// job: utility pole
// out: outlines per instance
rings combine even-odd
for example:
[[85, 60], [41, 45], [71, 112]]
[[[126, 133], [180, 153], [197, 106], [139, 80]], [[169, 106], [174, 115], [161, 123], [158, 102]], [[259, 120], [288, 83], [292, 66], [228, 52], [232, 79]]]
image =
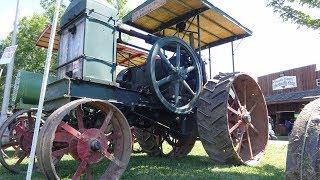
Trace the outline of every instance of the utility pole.
[[[8, 108], [10, 100], [11, 88], [12, 84], [12, 80], [14, 65], [14, 56], [13, 58], [7, 67], [7, 73], [6, 77], [5, 86], [3, 97], [3, 101], [2, 105], [1, 114], [0, 125], [2, 125], [7, 117]], [[16, 11], [14, 23], [14, 29], [12, 37], [12, 46], [16, 45], [17, 41], [18, 25], [18, 19], [20, 8], [20, 0], [17, 0], [16, 9]]]
[[[36, 120], [31, 149], [28, 167], [27, 173], [26, 180], [31, 180], [33, 169], [35, 157], [37, 143], [38, 141], [38, 137], [42, 115], [42, 113], [44, 102], [46, 90], [48, 82], [48, 79], [51, 62], [54, 43], [56, 32], [58, 21], [61, 4], [61, 0], [56, 0], [55, 8], [55, 12], [53, 20], [52, 25], [49, 44], [48, 47], [46, 60], [45, 65], [44, 72], [41, 89], [39, 100], [38, 109], [36, 116]], [[47, 157], [50, 158], [52, 157]]]

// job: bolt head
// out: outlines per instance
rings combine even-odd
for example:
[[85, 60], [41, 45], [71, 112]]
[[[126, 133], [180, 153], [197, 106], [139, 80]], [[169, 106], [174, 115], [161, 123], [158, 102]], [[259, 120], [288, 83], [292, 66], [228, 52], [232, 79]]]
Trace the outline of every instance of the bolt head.
[[100, 141], [96, 140], [94, 140], [90, 143], [90, 147], [92, 151], [99, 151], [101, 149], [101, 145]]
[[247, 123], [251, 123], [251, 119], [252, 120], [250, 115], [248, 114], [245, 115], [241, 118]]

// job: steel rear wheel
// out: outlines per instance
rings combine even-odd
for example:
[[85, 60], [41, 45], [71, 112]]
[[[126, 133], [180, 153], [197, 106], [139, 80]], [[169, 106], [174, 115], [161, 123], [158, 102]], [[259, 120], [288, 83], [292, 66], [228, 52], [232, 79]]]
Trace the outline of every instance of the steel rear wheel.
[[286, 179], [289, 180], [304, 179], [308, 179], [313, 180], [320, 179], [320, 99], [318, 99], [305, 106], [301, 112], [296, 120], [291, 134], [289, 140], [288, 150], [287, 154], [286, 171]]
[[[125, 170], [129, 162], [131, 151], [131, 135], [130, 128], [123, 114], [114, 106], [106, 101], [87, 99], [82, 99], [71, 102], [60, 108], [50, 115], [40, 133], [40, 138], [38, 146], [38, 156], [40, 167], [42, 171], [47, 179], [60, 179], [60, 177], [69, 177], [73, 179], [79, 179], [83, 177], [87, 179], [119, 179], [122, 174]], [[64, 157], [67, 161], [61, 162], [58, 167], [54, 165], [55, 158]], [[67, 167], [68, 171], [65, 170]]]
[[19, 173], [27, 171], [26, 166], [21, 165], [23, 162], [27, 162], [30, 154], [31, 148], [34, 129], [35, 120], [35, 116], [36, 110], [22, 110], [15, 113], [8, 118], [0, 128], [0, 148], [1, 146], [0, 155], [0, 163], [8, 170], [14, 173]]
[[234, 164], [238, 165], [243, 164], [253, 166], [257, 165], [262, 159], [268, 140], [268, 125], [267, 110], [264, 98], [257, 83], [248, 75], [239, 73], [221, 77], [215, 81], [209, 81], [201, 94], [197, 113], [198, 119], [198, 129], [200, 138], [205, 149], [209, 156], [218, 163], [229, 164]]

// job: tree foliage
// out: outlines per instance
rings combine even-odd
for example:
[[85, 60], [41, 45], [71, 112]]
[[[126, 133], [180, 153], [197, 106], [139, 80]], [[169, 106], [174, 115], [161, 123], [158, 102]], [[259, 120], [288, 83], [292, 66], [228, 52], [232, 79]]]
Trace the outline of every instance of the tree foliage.
[[267, 0], [268, 2], [268, 6], [273, 7], [275, 13], [278, 13], [283, 20], [295, 23], [299, 25], [305, 26], [309, 28], [316, 29], [314, 30], [320, 29], [320, 19], [314, 17], [310, 14], [309, 13], [302, 10], [304, 8], [311, 9], [315, 9], [319, 11], [320, 11], [320, 4], [319, 0]]
[[[55, 4], [56, 0], [40, 0], [40, 4], [45, 10], [46, 11], [45, 14], [47, 16], [51, 19], [52, 19], [54, 12]], [[127, 10], [126, 5], [128, 0], [107, 0], [106, 1], [114, 6], [118, 5], [117, 4], [117, 1], [119, 2], [119, 17], [122, 18], [127, 12]], [[63, 4], [62, 3], [62, 8], [61, 12], [62, 12], [65, 10], [66, 6]], [[61, 14], [63, 13], [59, 13]]]
[[[42, 73], [44, 68], [44, 63], [46, 56], [46, 49], [36, 47], [36, 41], [39, 35], [43, 30], [52, 20], [54, 13], [55, 4], [56, 0], [40, 0], [40, 4], [44, 10], [44, 14], [35, 14], [28, 17], [24, 17], [20, 20], [19, 25], [17, 39], [18, 48], [16, 52], [15, 59], [14, 78], [19, 70], [24, 70], [32, 72], [38, 72]], [[6, 47], [11, 45], [11, 41], [12, 33], [2, 41], [0, 39], [0, 56], [2, 55], [3, 51]], [[119, 16], [122, 17], [127, 13], [125, 6], [128, 0], [119, 0], [119, 5], [120, 9]], [[51, 69], [51, 73], [55, 72], [57, 61], [56, 62], [57, 57], [54, 53]], [[0, 81], [0, 100], [3, 94], [4, 82], [5, 78], [3, 76]], [[65, 5], [63, 5], [59, 16], [61, 16], [65, 9]], [[110, 3], [114, 4], [113, 1], [115, 0], [106, 0]]]
[[[39, 72], [43, 71], [44, 63], [46, 56], [46, 50], [41, 48], [36, 47], [36, 41], [39, 35], [48, 23], [48, 18], [45, 16], [35, 14], [29, 17], [24, 17], [20, 20], [19, 25], [19, 31], [17, 37], [17, 42], [18, 46], [15, 57], [15, 73], [19, 69], [27, 70], [28, 71]], [[4, 40], [3, 40], [0, 46], [2, 51], [3, 49], [11, 44], [11, 37], [12, 33]]]
[[128, 0], [108, 0], [106, 1], [115, 6], [117, 5], [117, 1], [119, 2], [119, 7], [116, 8], [119, 8], [119, 18], [121, 18], [125, 16], [127, 14], [128, 10], [126, 7], [126, 5], [128, 1]]
[[[36, 14], [29, 17], [24, 17], [20, 20], [19, 25], [19, 31], [17, 35], [17, 41], [18, 47], [16, 52], [15, 57], [14, 78], [19, 70], [26, 70], [32, 72], [43, 72], [44, 67], [44, 63], [46, 56], [46, 50], [41, 48], [36, 48], [36, 40], [40, 33], [45, 28], [48, 23], [48, 18], [45, 16]], [[0, 43], [0, 55], [4, 48], [11, 45], [11, 41], [12, 33]], [[4, 86], [3, 85], [6, 78], [2, 77], [0, 82], [1, 86], [0, 89], [1, 97], [3, 90]], [[52, 69], [56, 68], [52, 65]]]
[[[40, 4], [41, 6], [45, 11], [43, 15], [46, 16], [51, 22], [53, 19], [53, 18], [55, 11], [55, 6], [56, 0], [40, 0]], [[62, 15], [65, 10], [66, 6], [62, 3], [61, 5], [60, 12], [60, 18]]]

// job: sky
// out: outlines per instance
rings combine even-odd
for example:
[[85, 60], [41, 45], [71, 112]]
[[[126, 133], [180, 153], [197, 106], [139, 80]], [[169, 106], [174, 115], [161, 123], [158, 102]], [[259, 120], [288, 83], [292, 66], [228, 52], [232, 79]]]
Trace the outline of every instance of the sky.
[[[271, 8], [266, 6], [266, 0], [211, 0], [212, 3], [230, 15], [237, 20], [243, 25], [253, 31], [253, 35], [239, 42], [235, 42], [233, 46], [237, 47], [235, 54], [235, 61], [236, 71], [246, 72], [254, 77], [260, 76], [289, 69], [313, 64], [317, 64], [320, 68], [319, 44], [320, 46], [320, 31], [316, 31], [302, 27], [298, 28], [297, 25], [282, 21], [277, 14], [274, 14]], [[230, 43], [212, 48], [213, 70], [214, 74], [221, 72], [232, 72], [231, 49]], [[0, 13], [0, 39], [4, 39], [13, 28], [13, 25], [16, 1], [14, 0], [1, 0]], [[42, 12], [39, 2], [41, 0], [21, 0], [21, 16], [27, 16], [36, 13]], [[133, 9], [145, 1], [143, 0], [129, 0], [128, 7]], [[142, 41], [132, 40], [135, 43], [139, 44]], [[207, 56], [206, 52], [203, 56]]]

